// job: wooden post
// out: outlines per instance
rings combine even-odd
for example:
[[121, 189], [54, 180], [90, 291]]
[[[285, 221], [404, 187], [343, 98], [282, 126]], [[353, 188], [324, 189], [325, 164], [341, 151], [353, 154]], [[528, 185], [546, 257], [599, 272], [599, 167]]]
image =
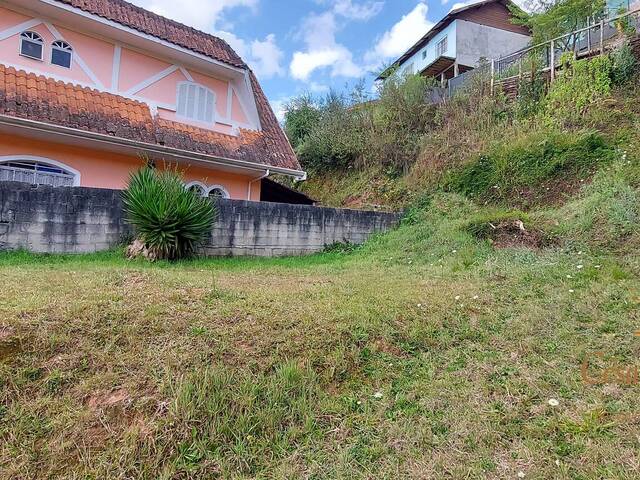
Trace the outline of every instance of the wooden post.
[[519, 78], [521, 81], [523, 73], [522, 62], [522, 57], [521, 55], [518, 62], [519, 66]]
[[459, 66], [457, 62], [455, 62], [454, 65], [454, 77], [460, 76], [459, 75]]
[[602, 56], [604, 53], [604, 30], [605, 22], [603, 18], [600, 23], [600, 50]]
[[555, 79], [556, 74], [556, 70], [555, 47], [555, 41], [551, 39], [550, 46], [550, 78], [552, 83]]
[[491, 64], [491, 79], [490, 83], [491, 83], [490, 89], [491, 91], [491, 95], [495, 94], [494, 93], [495, 77], [495, 59], [492, 59]]

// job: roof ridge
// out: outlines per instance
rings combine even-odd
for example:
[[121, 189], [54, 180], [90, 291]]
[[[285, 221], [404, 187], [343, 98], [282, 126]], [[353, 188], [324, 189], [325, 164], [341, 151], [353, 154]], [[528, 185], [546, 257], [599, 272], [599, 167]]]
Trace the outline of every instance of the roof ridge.
[[[246, 69], [248, 66], [226, 40], [215, 35], [166, 17], [124, 0], [55, 0], [91, 14], [96, 15], [119, 24], [201, 54], [235, 67]], [[181, 41], [171, 29], [180, 31], [186, 35]], [[207, 45], [207, 41], [216, 44], [219, 48], [214, 45]]]

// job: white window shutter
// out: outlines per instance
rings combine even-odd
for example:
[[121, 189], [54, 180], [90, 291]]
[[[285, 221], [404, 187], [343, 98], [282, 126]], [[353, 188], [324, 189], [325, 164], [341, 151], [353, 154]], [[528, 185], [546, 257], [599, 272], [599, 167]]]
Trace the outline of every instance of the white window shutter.
[[215, 118], [215, 94], [205, 87], [192, 83], [185, 83], [179, 86], [178, 90], [177, 109], [177, 114], [185, 118], [202, 122], [213, 123]]

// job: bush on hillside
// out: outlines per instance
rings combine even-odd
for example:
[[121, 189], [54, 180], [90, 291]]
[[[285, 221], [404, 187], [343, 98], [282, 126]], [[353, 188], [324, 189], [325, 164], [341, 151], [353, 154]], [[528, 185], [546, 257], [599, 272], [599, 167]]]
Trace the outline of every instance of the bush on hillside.
[[471, 196], [479, 196], [495, 199], [513, 199], [513, 194], [524, 187], [538, 186], [546, 180], [564, 175], [584, 175], [595, 167], [611, 161], [615, 155], [615, 150], [598, 134], [591, 132], [579, 134], [557, 132], [544, 130], [535, 134], [524, 135], [507, 143], [497, 143], [485, 154], [451, 175], [448, 181], [448, 189]]
[[614, 51], [611, 55], [613, 65], [611, 74], [613, 85], [623, 85], [630, 81], [637, 71], [638, 61], [635, 56], [629, 42], [625, 42], [621, 47]]
[[285, 128], [304, 167], [313, 171], [380, 166], [391, 172], [406, 172], [419, 153], [422, 136], [431, 128], [435, 114], [435, 107], [428, 101], [433, 81], [420, 76], [393, 76], [379, 87], [379, 99], [370, 102], [359, 84], [350, 96], [331, 92], [324, 98], [315, 100], [307, 95], [294, 100], [286, 107]]
[[595, 102], [611, 94], [613, 62], [609, 56], [601, 56], [592, 59], [574, 60], [568, 57], [564, 58], [564, 67], [560, 73], [558, 78], [550, 87], [546, 100], [546, 110], [548, 117], [563, 122], [575, 122], [584, 114], [587, 108]]
[[175, 170], [159, 170], [149, 167], [145, 167], [131, 175], [128, 187], [123, 194], [123, 198], [127, 220], [134, 228], [138, 239], [150, 253], [151, 258], [175, 260], [192, 256], [208, 236], [217, 213], [216, 207], [209, 198], [204, 198], [192, 191], [185, 188], [182, 178]]

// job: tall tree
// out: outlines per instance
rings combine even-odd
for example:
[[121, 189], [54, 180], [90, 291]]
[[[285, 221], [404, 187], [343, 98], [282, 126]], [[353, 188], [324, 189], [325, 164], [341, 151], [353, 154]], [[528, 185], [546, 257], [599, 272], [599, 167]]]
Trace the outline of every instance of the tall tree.
[[515, 16], [514, 23], [526, 26], [532, 31], [534, 44], [541, 43], [577, 30], [588, 25], [589, 20], [602, 14], [607, 4], [606, 0], [535, 0], [532, 4], [533, 9], [529, 12], [514, 8], [513, 12]]

